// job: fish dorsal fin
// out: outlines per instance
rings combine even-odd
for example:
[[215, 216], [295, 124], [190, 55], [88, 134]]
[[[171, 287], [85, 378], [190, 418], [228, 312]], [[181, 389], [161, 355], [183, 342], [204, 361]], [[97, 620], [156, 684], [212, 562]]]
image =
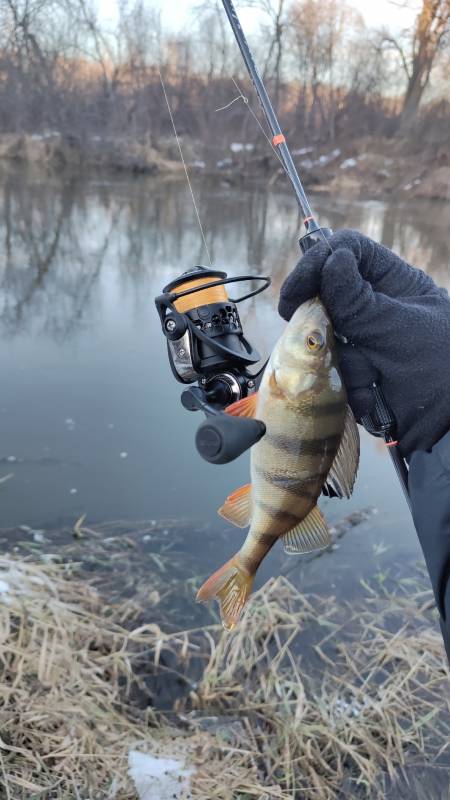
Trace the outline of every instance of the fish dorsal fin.
[[338, 450], [325, 483], [325, 492], [330, 496], [344, 497], [349, 498], [352, 493], [359, 464], [360, 446], [359, 434], [356, 422], [353, 413], [348, 406], [347, 411], [344, 429]]
[[258, 393], [256, 392], [230, 405], [225, 409], [226, 413], [236, 417], [255, 418], [258, 398]]
[[296, 526], [283, 535], [283, 543], [285, 552], [291, 554], [307, 553], [316, 550], [327, 548], [331, 543], [330, 535], [325, 518], [319, 508], [316, 505], [310, 512], [305, 519]]
[[251, 484], [247, 484], [238, 489], [229, 496], [222, 507], [218, 509], [218, 514], [239, 528], [244, 528], [250, 525], [252, 511], [251, 488]]

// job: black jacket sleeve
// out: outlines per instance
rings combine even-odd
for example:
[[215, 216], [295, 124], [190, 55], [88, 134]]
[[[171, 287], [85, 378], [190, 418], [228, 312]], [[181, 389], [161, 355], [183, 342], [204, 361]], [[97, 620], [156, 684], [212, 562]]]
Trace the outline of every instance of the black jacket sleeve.
[[431, 580], [436, 602], [440, 615], [441, 627], [448, 659], [450, 660], [450, 431], [429, 452], [419, 451], [414, 452], [410, 460], [409, 487], [412, 502], [414, 523], [417, 531]]

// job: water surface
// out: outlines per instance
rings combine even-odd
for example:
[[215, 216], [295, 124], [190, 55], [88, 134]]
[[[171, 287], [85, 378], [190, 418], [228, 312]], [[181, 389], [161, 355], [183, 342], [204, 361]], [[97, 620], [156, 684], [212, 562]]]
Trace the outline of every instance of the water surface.
[[[108, 180], [37, 179], [18, 172], [0, 177], [0, 376], [0, 477], [13, 472], [14, 477], [0, 487], [0, 526], [49, 526], [87, 514], [87, 520], [188, 518], [224, 531], [227, 525], [215, 515], [226, 494], [248, 480], [249, 455], [220, 468], [203, 462], [195, 451], [194, 438], [200, 416], [186, 412], [179, 403], [181, 388], [171, 374], [153, 300], [168, 281], [190, 266], [207, 261], [185, 184], [144, 178]], [[246, 334], [263, 354], [268, 353], [282, 327], [276, 312], [278, 287], [297, 259], [300, 221], [290, 193], [259, 188], [235, 190], [224, 184], [212, 186], [197, 180], [200, 210], [214, 264], [233, 274], [268, 274], [274, 281], [270, 291], [241, 307]], [[448, 207], [423, 203], [338, 202], [320, 195], [312, 200], [324, 225], [356, 227], [392, 247], [411, 262], [428, 270], [441, 285], [449, 283], [450, 241], [448, 234]], [[395, 476], [381, 444], [363, 433], [362, 465], [352, 501], [323, 501], [328, 519], [337, 520], [354, 510], [373, 505], [378, 511], [376, 521], [333, 557], [355, 564], [388, 548], [391, 555], [418, 554], [415, 534]], [[234, 549], [241, 534], [233, 531], [230, 546]]]

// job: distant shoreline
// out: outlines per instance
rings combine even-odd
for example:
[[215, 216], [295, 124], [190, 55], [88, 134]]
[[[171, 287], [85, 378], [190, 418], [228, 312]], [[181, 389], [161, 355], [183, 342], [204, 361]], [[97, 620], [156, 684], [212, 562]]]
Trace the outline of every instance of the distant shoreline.
[[[366, 137], [334, 146], [321, 144], [292, 151], [306, 187], [311, 191], [358, 199], [370, 198], [377, 199], [418, 197], [446, 201], [450, 200], [450, 148], [444, 147], [413, 153], [402, 140]], [[40, 133], [28, 134], [0, 133], [0, 164], [9, 168], [21, 165], [49, 174], [85, 174], [99, 173], [181, 177], [185, 174], [176, 143], [173, 139], [156, 143], [144, 138], [94, 136], [82, 138], [62, 134], [57, 131], [47, 131]], [[285, 177], [268, 149], [248, 143], [234, 143], [203, 158], [201, 146], [187, 138], [183, 142], [183, 149], [190, 173], [196, 176], [220, 178], [225, 185], [239, 186], [245, 181], [262, 179], [272, 186]]]

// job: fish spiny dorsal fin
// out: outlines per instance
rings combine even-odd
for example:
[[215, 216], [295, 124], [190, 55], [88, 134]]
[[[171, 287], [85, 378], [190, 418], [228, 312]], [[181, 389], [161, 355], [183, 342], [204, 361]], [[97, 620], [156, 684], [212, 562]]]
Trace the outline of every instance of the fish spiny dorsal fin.
[[236, 417], [255, 418], [258, 399], [258, 394], [257, 392], [230, 405], [225, 409], [226, 413]]
[[[352, 493], [359, 464], [360, 446], [359, 433], [353, 413], [348, 406], [347, 411], [344, 429], [339, 447], [326, 481], [325, 488], [331, 496], [334, 494], [341, 498], [344, 497], [349, 498]], [[332, 492], [328, 491], [331, 486]]]
[[222, 507], [218, 509], [218, 514], [239, 528], [244, 528], [250, 525], [252, 510], [251, 484], [248, 484], [234, 491], [227, 499]]
[[317, 550], [326, 548], [332, 543], [326, 521], [318, 507], [316, 505], [310, 512], [305, 519], [282, 536], [285, 553], [292, 554], [308, 553]]

